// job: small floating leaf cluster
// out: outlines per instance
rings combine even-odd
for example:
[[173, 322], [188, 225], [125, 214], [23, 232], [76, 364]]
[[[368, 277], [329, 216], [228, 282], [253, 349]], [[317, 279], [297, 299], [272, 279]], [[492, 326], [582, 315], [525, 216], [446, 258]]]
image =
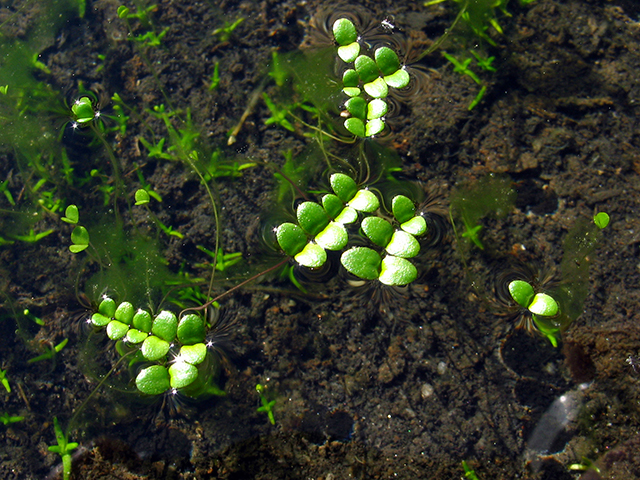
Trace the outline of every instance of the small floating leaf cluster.
[[178, 318], [172, 311], [162, 311], [154, 316], [144, 309], [135, 310], [132, 304], [126, 301], [117, 305], [113, 299], [105, 297], [101, 302], [96, 313], [92, 315], [91, 322], [95, 327], [106, 328], [106, 333], [109, 338], [118, 342], [117, 346], [121, 354], [132, 353], [134, 357], [131, 363], [138, 361], [149, 364], [140, 370], [135, 380], [136, 387], [141, 392], [148, 395], [158, 395], [170, 390], [175, 390], [190, 396], [200, 392], [202, 386], [211, 380], [211, 358], [205, 343], [206, 323], [201, 316], [191, 313]]
[[350, 98], [344, 103], [349, 116], [344, 123], [345, 128], [356, 137], [371, 137], [381, 132], [385, 126], [384, 117], [389, 109], [386, 100], [390, 88], [404, 88], [410, 83], [410, 75], [401, 67], [399, 57], [391, 48], [384, 46], [378, 48], [374, 51], [372, 56], [361, 53], [361, 46], [355, 26], [351, 21], [345, 18], [340, 18], [333, 23], [333, 36], [338, 44], [338, 55], [346, 64], [354, 64], [343, 73], [343, 92]]
[[334, 193], [328, 193], [322, 196], [320, 203], [305, 201], [298, 206], [296, 212], [298, 224], [286, 222], [276, 228], [276, 239], [283, 251], [303, 267], [320, 268], [327, 260], [327, 251], [340, 251], [347, 247], [350, 237], [347, 226], [356, 225], [360, 218], [360, 236], [372, 247], [354, 246], [341, 253], [341, 264], [350, 273], [363, 280], [377, 280], [386, 285], [405, 285], [417, 279], [417, 269], [408, 259], [416, 256], [420, 251], [420, 244], [417, 238], [428, 232], [425, 218], [417, 214], [414, 202], [404, 195], [396, 195], [391, 202], [393, 219], [389, 221], [376, 213], [380, 207], [380, 200], [375, 193], [365, 188], [359, 189], [355, 181], [346, 174], [337, 173], [330, 176], [330, 183]]
[[536, 293], [533, 287], [529, 282], [517, 279], [510, 282], [508, 286], [509, 293], [513, 300], [529, 315], [540, 332], [547, 337], [555, 348], [557, 345], [557, 335], [560, 330], [560, 325], [554, 321], [560, 312], [560, 308], [558, 302], [551, 295], [541, 292]]

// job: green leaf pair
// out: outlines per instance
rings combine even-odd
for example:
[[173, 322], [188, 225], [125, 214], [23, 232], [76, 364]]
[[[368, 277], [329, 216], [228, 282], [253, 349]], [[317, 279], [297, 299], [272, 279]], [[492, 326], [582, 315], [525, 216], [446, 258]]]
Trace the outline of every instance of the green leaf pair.
[[327, 257], [326, 250], [337, 251], [344, 249], [348, 244], [349, 236], [345, 225], [355, 223], [361, 214], [363, 218], [360, 224], [362, 239], [367, 240], [385, 254], [384, 258], [374, 248], [362, 247], [352, 247], [341, 254], [341, 263], [346, 270], [364, 280], [378, 280], [387, 285], [405, 285], [417, 279], [417, 268], [406, 259], [417, 256], [421, 246], [415, 237], [426, 234], [427, 228], [425, 218], [416, 214], [414, 202], [402, 195], [395, 196], [391, 203], [395, 224], [375, 214], [381, 203], [372, 191], [358, 188], [354, 180], [345, 174], [336, 173], [329, 178], [334, 193], [325, 194], [321, 200], [321, 204], [308, 201], [299, 205], [297, 211], [298, 225], [291, 223], [283, 223], [276, 230], [276, 239], [283, 251], [294, 258], [300, 265], [311, 268], [318, 268], [326, 262]]
[[359, 212], [371, 213], [379, 208], [379, 201], [376, 195], [371, 191], [364, 189], [359, 190], [354, 180], [346, 175], [338, 173], [330, 176], [330, 181], [334, 194], [325, 194], [321, 200], [322, 205], [317, 203], [308, 201], [300, 204], [296, 212], [298, 225], [291, 223], [283, 223], [276, 229], [276, 238], [280, 246], [286, 254], [292, 256], [300, 265], [311, 268], [321, 267], [327, 260], [326, 250], [335, 251], [343, 249], [348, 241], [348, 234], [345, 225], [356, 222]]
[[345, 103], [345, 107], [350, 116], [345, 120], [344, 125], [349, 132], [358, 137], [371, 137], [381, 132], [385, 126], [384, 117], [388, 110], [388, 105], [384, 99], [388, 96], [389, 88], [404, 88], [410, 83], [410, 75], [401, 67], [399, 58], [393, 50], [385, 46], [377, 48], [372, 56], [366, 54], [362, 54], [355, 26], [348, 19], [342, 18], [334, 21], [333, 29], [334, 37], [338, 45], [338, 56], [346, 63], [353, 63], [353, 67], [346, 70], [343, 75], [343, 91], [349, 98]]
[[92, 100], [89, 97], [85, 96], [76, 100], [72, 106], [71, 109], [73, 121], [79, 126], [87, 126], [90, 122], [96, 118], [96, 112], [94, 108]]
[[347, 271], [360, 278], [368, 280], [378, 279], [382, 283], [386, 285], [405, 285], [414, 281], [417, 277], [417, 269], [408, 259], [416, 256], [420, 250], [420, 245], [415, 237], [426, 234], [427, 228], [425, 219], [421, 216], [415, 216], [415, 205], [407, 196], [397, 195], [392, 200], [392, 212], [400, 228], [396, 230], [390, 222], [383, 218], [372, 216], [364, 218], [361, 223], [361, 229], [365, 236], [375, 245], [384, 249], [387, 255], [383, 258], [373, 249], [365, 247], [354, 247], [343, 253], [341, 257], [341, 262]]
[[[122, 302], [118, 306], [112, 298], [105, 297], [100, 304], [97, 312], [92, 315], [91, 323], [98, 328], [106, 328], [108, 338], [139, 348], [139, 360], [156, 363], [141, 370], [136, 379], [136, 386], [140, 392], [150, 395], [160, 394], [170, 389], [184, 389], [198, 380], [200, 373], [198, 366], [203, 363], [207, 355], [207, 348], [205, 344], [206, 326], [204, 319], [197, 314], [188, 314], [178, 319], [174, 313], [163, 310], [154, 317], [147, 311], [142, 309], [135, 310], [130, 302]], [[171, 365], [167, 367], [169, 351], [179, 345], [179, 351]]]
[[558, 302], [551, 296], [545, 293], [536, 293], [531, 284], [522, 280], [514, 280], [509, 283], [508, 288], [510, 294], [513, 300], [530, 314], [533, 321], [540, 332], [547, 337], [554, 347], [557, 347], [557, 335], [561, 328], [552, 319], [560, 314], [560, 308]]

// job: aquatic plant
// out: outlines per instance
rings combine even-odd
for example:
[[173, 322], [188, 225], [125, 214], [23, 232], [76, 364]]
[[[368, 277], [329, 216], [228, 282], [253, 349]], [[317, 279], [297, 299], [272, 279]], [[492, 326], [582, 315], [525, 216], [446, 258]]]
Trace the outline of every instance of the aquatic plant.
[[398, 56], [392, 49], [386, 46], [379, 47], [372, 52], [362, 51], [366, 44], [360, 42], [355, 26], [351, 21], [345, 18], [340, 18], [333, 23], [333, 32], [335, 40], [339, 46], [337, 52], [338, 57], [350, 67], [342, 73], [343, 93], [350, 98], [344, 103], [349, 117], [344, 122], [344, 126], [349, 132], [357, 137], [371, 137], [378, 134], [384, 130], [385, 126], [384, 116], [389, 109], [386, 100], [390, 88], [404, 88], [410, 83], [410, 77], [406, 70], [401, 66]]
[[359, 188], [353, 178], [341, 173], [334, 173], [329, 179], [333, 192], [322, 196], [320, 203], [306, 201], [298, 205], [296, 212], [297, 224], [286, 222], [279, 225], [275, 230], [277, 242], [284, 252], [305, 268], [320, 268], [327, 260], [327, 251], [343, 251], [350, 241], [347, 225], [360, 225], [361, 233], [357, 235], [360, 241], [365, 241], [371, 247], [353, 246], [341, 254], [340, 261], [345, 270], [363, 280], [377, 280], [386, 285], [405, 285], [417, 279], [417, 269], [408, 259], [416, 256], [420, 251], [420, 244], [417, 238], [427, 234], [426, 218], [416, 212], [415, 203], [404, 195], [396, 195], [391, 199], [392, 217], [389, 221], [376, 213], [380, 207], [380, 200], [374, 192], [366, 188]]
[[110, 297], [104, 297], [100, 303], [97, 312], [93, 313], [91, 320], [92, 325], [100, 329], [104, 328], [107, 336], [117, 342], [116, 347], [122, 356], [131, 356], [129, 363], [141, 363], [145, 366], [140, 370], [135, 379], [137, 390], [144, 394], [154, 396], [170, 391], [192, 397], [219, 391], [213, 386], [219, 362], [209, 351], [206, 341], [206, 332], [211, 327], [200, 314], [189, 313], [178, 318], [173, 312], [164, 310], [153, 316], [149, 311], [141, 309], [135, 310], [130, 302], [122, 302], [118, 304]]
[[69, 480], [71, 473], [71, 469], [72, 463], [71, 452], [80, 445], [76, 442], [69, 442], [68, 437], [68, 433], [63, 431], [56, 416], [53, 420], [54, 425], [54, 429], [57, 445], [48, 446], [48, 450], [53, 453], [57, 453], [61, 458], [63, 466], [63, 476], [64, 480]]

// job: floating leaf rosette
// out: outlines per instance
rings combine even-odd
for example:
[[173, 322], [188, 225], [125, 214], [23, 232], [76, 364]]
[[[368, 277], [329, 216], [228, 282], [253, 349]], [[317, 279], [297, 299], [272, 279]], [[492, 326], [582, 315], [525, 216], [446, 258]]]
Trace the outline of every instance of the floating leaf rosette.
[[203, 390], [201, 386], [211, 381], [211, 370], [216, 366], [205, 344], [207, 325], [202, 316], [192, 313], [184, 315], [179, 319], [173, 312], [163, 310], [154, 316], [149, 312], [143, 309], [136, 310], [130, 302], [123, 302], [117, 304], [112, 298], [104, 297], [95, 313], [91, 316], [91, 323], [98, 328], [105, 328], [107, 336], [112, 340], [119, 342], [118, 351], [133, 354], [132, 363], [139, 362], [146, 364], [138, 373], [135, 380], [136, 387], [142, 393], [148, 395], [158, 395], [172, 389], [194, 397]]
[[[296, 210], [297, 224], [289, 222], [281, 224], [276, 230], [276, 239], [283, 251], [303, 267], [318, 268], [324, 265], [327, 260], [327, 251], [342, 251], [340, 259], [342, 266], [351, 274], [364, 280], [378, 280], [387, 285], [405, 285], [417, 279], [417, 269], [408, 259], [415, 257], [420, 251], [419, 237], [427, 233], [426, 221], [421, 215], [417, 215], [414, 202], [404, 195], [397, 195], [391, 200], [393, 219], [389, 221], [378, 213], [381, 203], [376, 193], [366, 188], [360, 188], [352, 178], [342, 173], [335, 173], [328, 178], [333, 192], [323, 195], [319, 203], [308, 201], [301, 203]], [[358, 227], [357, 237], [370, 243], [370, 247], [359, 246], [346, 249], [354, 230]]]
[[349, 132], [357, 137], [369, 137], [377, 135], [385, 129], [384, 117], [389, 109], [385, 99], [389, 92], [389, 87], [398, 89], [406, 87], [410, 81], [410, 76], [402, 66], [398, 56], [391, 48], [384, 46], [377, 48], [372, 55], [362, 52], [356, 28], [350, 20], [341, 18], [334, 22], [333, 29], [334, 37], [338, 45], [337, 53], [341, 60], [348, 64], [352, 64], [343, 74], [343, 91], [348, 98], [344, 105], [349, 116], [343, 124]]

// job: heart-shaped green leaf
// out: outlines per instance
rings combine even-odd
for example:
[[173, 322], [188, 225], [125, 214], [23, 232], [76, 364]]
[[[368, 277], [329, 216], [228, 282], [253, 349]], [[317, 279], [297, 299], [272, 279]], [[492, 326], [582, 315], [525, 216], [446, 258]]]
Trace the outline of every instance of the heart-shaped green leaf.
[[353, 223], [358, 219], [358, 214], [356, 210], [352, 207], [346, 206], [335, 219], [335, 223], [339, 223], [344, 225]]
[[403, 223], [411, 219], [415, 214], [415, 206], [413, 202], [407, 197], [403, 195], [396, 195], [392, 200], [392, 211], [394, 216], [399, 223]]
[[325, 264], [327, 258], [325, 250], [320, 246], [314, 243], [308, 243], [301, 252], [297, 254], [294, 258], [300, 265], [310, 268], [318, 268]]
[[307, 201], [298, 205], [296, 213], [299, 225], [306, 233], [312, 236], [316, 235], [326, 227], [329, 222], [329, 218], [326, 212], [322, 206], [314, 202]]
[[365, 234], [374, 244], [384, 248], [389, 242], [393, 234], [393, 228], [391, 224], [383, 218], [372, 216], [363, 219], [361, 225], [362, 230]]
[[356, 70], [353, 69], [349, 69], [344, 72], [343, 77], [343, 87], [356, 87], [359, 85], [360, 79], [358, 74]]
[[203, 318], [196, 314], [187, 314], [180, 319], [177, 330], [177, 336], [179, 341], [184, 345], [190, 345], [203, 342], [205, 337], [205, 324]]
[[414, 236], [419, 236], [425, 234], [427, 230], [427, 226], [426, 221], [423, 216], [416, 216], [405, 222], [400, 225], [401, 229], [410, 234]]
[[82, 226], [76, 226], [73, 230], [71, 234], [71, 240], [73, 244], [69, 248], [72, 253], [78, 253], [82, 251], [88, 247], [89, 243], [89, 234], [86, 228]]
[[401, 69], [390, 75], [384, 77], [384, 81], [389, 87], [398, 88], [398, 89], [406, 87], [410, 82], [410, 76], [405, 70]]
[[90, 98], [85, 96], [86, 97], [82, 97], [75, 101], [71, 108], [75, 120], [78, 124], [82, 125], [86, 124], [91, 121], [95, 118], [95, 112]]
[[394, 256], [404, 258], [410, 258], [416, 256], [420, 250], [420, 245], [413, 235], [400, 230], [393, 233], [393, 235], [389, 243], [386, 247], [387, 253]]
[[356, 58], [354, 62], [355, 70], [357, 71], [361, 81], [365, 83], [371, 82], [375, 79], [379, 78], [380, 74], [378, 67], [373, 59], [372, 59], [366, 55], [361, 55]]
[[308, 241], [307, 237], [303, 230], [297, 225], [290, 223], [283, 223], [276, 229], [276, 238], [279, 245], [286, 254], [290, 256], [294, 256], [302, 250]]
[[148, 333], [134, 328], [130, 328], [127, 332], [126, 337], [126, 341], [132, 344], [136, 344], [141, 343], [149, 336]]
[[360, 88], [354, 87], [346, 87], [344, 88], [343, 89], [343, 93], [350, 97], [355, 97], [359, 96], [361, 92]]
[[379, 202], [378, 198], [374, 193], [369, 190], [361, 189], [355, 195], [348, 203], [348, 205], [358, 211], [370, 213], [373, 212], [379, 208]]
[[510, 294], [513, 299], [520, 307], [524, 308], [528, 308], [535, 294], [533, 287], [529, 283], [522, 280], [514, 280], [509, 283], [508, 288]]
[[73, 224], [77, 224], [79, 220], [79, 214], [78, 207], [75, 205], [70, 205], [66, 208], [65, 212], [65, 216], [61, 218], [61, 220], [67, 223]]
[[352, 178], [347, 175], [340, 173], [336, 173], [331, 175], [329, 180], [332, 188], [334, 192], [344, 204], [353, 198], [357, 191], [357, 186], [355, 182]]
[[357, 137], [365, 137], [365, 126], [363, 121], [358, 118], [352, 117], [345, 120], [344, 125], [347, 130], [352, 134]]
[[360, 46], [358, 42], [354, 42], [347, 45], [341, 46], [338, 49], [337, 53], [339, 57], [346, 63], [350, 63], [354, 61], [358, 56], [360, 52]]
[[167, 342], [172, 342], [176, 339], [178, 321], [176, 315], [169, 311], [162, 311], [153, 319], [152, 329], [152, 333], [156, 335]]
[[367, 122], [365, 128], [365, 136], [370, 137], [374, 136], [383, 131], [385, 127], [385, 122], [381, 119], [374, 119]]
[[377, 119], [382, 117], [387, 114], [388, 109], [388, 105], [384, 100], [380, 99], [374, 99], [367, 104], [367, 114], [366, 118], [369, 120]]
[[170, 383], [171, 387], [176, 389], [183, 388], [193, 383], [197, 379], [198, 373], [197, 367], [189, 363], [178, 361], [170, 366], [168, 371], [170, 376]]
[[380, 47], [375, 51], [374, 55], [376, 63], [380, 71], [385, 75], [390, 75], [394, 73], [398, 70], [400, 66], [400, 62], [398, 56], [394, 51], [387, 47]]
[[345, 18], [340, 18], [333, 23], [332, 29], [336, 42], [340, 45], [346, 45], [356, 41], [357, 39], [357, 32], [355, 27], [353, 23], [349, 20]]
[[107, 326], [106, 332], [108, 337], [113, 340], [118, 340], [124, 337], [129, 329], [129, 325], [123, 323], [116, 320], [112, 320]]
[[367, 116], [367, 102], [361, 96], [351, 98], [345, 102], [345, 106], [349, 113], [354, 117], [364, 120]]
[[374, 98], [385, 98], [388, 94], [388, 84], [383, 79], [378, 77], [374, 80], [370, 82], [363, 85], [363, 88], [367, 94]]
[[149, 361], [155, 361], [165, 357], [169, 350], [170, 344], [166, 341], [156, 336], [152, 335], [146, 338], [143, 342], [141, 348], [141, 352], [145, 359]]
[[328, 214], [329, 218], [333, 219], [341, 213], [344, 207], [343, 203], [336, 195], [332, 194], [326, 194], [321, 199], [323, 207]]
[[117, 308], [114, 314], [114, 318], [119, 321], [131, 326], [135, 311], [133, 305], [129, 302], [121, 302]]
[[97, 327], [104, 327], [108, 325], [112, 320], [112, 319], [101, 314], [97, 312], [92, 315], [91, 320], [93, 325]]
[[207, 353], [207, 349], [205, 343], [199, 343], [192, 345], [185, 345], [181, 347], [179, 357], [183, 361], [184, 361], [193, 365], [197, 365], [204, 361]]
[[344, 226], [335, 222], [330, 222], [325, 229], [316, 236], [315, 241], [319, 246], [327, 250], [335, 251], [340, 250], [345, 247], [348, 241], [348, 235]]
[[414, 281], [417, 277], [417, 269], [411, 262], [403, 258], [399, 258], [394, 256], [386, 256], [381, 263], [381, 270], [379, 278], [380, 282], [386, 285], [395, 286], [401, 286], [406, 285]]
[[341, 263], [347, 271], [359, 278], [367, 280], [373, 280], [378, 278], [380, 269], [381, 259], [379, 254], [375, 251], [366, 247], [353, 247], [344, 252], [341, 256]]
[[133, 317], [132, 323], [133, 327], [141, 331], [146, 332], [151, 332], [153, 320], [149, 312], [139, 309], [138, 310]]
[[136, 385], [139, 391], [148, 395], [158, 395], [163, 393], [170, 388], [170, 378], [169, 373], [165, 367], [160, 365], [152, 365], [152, 366], [142, 369], [136, 378]]
[[559, 307], [556, 301], [550, 295], [543, 293], [537, 293], [533, 298], [529, 306], [528, 305], [528, 310], [533, 314], [546, 317], [550, 316], [554, 316], [558, 314]]
[[98, 312], [107, 317], [113, 318], [115, 314], [116, 308], [116, 304], [114, 300], [106, 296], [101, 302], [98, 308]]

